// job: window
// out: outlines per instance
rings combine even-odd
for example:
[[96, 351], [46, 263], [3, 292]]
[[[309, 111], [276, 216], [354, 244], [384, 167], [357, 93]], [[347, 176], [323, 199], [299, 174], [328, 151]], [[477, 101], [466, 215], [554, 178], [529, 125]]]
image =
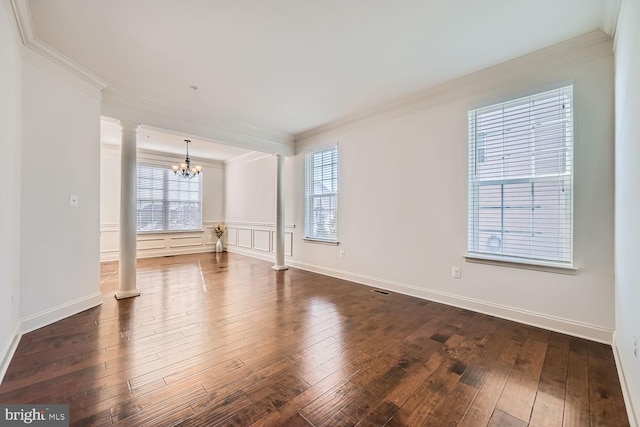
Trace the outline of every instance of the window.
[[337, 163], [338, 159], [337, 146], [330, 148], [307, 153], [305, 157], [305, 216], [306, 220], [305, 227], [305, 237], [309, 239], [337, 242], [338, 207], [337, 209], [338, 195]]
[[201, 204], [201, 174], [191, 179], [178, 178], [169, 168], [149, 165], [137, 165], [137, 232], [164, 231], [185, 231], [202, 229]]
[[470, 111], [468, 115], [469, 137], [468, 251], [470, 256], [528, 263], [572, 266], [573, 124], [573, 85], [561, 88]]

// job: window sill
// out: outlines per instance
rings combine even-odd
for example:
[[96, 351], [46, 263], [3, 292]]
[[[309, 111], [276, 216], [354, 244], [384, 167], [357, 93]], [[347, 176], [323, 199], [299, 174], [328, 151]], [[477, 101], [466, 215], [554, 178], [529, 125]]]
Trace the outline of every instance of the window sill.
[[334, 246], [338, 246], [340, 244], [339, 241], [334, 241], [318, 239], [311, 238], [305, 237], [307, 238], [303, 238], [303, 241], [310, 243], [322, 244]]
[[577, 275], [578, 269], [572, 265], [568, 265], [549, 262], [520, 261], [516, 259], [510, 258], [493, 257], [489, 255], [471, 254], [464, 255], [466, 262], [500, 266], [512, 268], [540, 271], [570, 275]]

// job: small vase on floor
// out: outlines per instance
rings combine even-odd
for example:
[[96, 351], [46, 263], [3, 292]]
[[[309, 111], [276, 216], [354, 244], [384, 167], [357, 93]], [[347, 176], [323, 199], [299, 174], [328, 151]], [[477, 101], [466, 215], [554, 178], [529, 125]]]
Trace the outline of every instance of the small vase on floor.
[[218, 253], [223, 252], [223, 245], [219, 237], [218, 239], [215, 246], [215, 252]]

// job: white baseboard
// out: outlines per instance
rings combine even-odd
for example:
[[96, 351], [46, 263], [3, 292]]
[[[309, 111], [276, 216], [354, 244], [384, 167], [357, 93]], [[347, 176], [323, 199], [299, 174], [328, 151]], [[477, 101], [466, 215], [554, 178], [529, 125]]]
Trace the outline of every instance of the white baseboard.
[[[271, 262], [275, 262], [275, 254], [270, 252], [261, 252], [250, 249], [244, 249], [240, 247], [230, 245], [225, 248], [227, 252], [235, 253], [262, 260]], [[284, 264], [290, 265], [288, 261]]]
[[[612, 344], [613, 330], [571, 320], [525, 310], [438, 291], [420, 288], [406, 284], [319, 266], [311, 264], [288, 260], [287, 265], [329, 276], [351, 281], [357, 283], [445, 304], [541, 328], [606, 344]], [[238, 252], [250, 256], [255, 256], [254, 252]]]
[[17, 348], [20, 341], [21, 335], [19, 332], [20, 325], [18, 324], [15, 329], [12, 339], [4, 353], [3, 353], [0, 365], [0, 385], [3, 381], [6, 373], [10, 363]]
[[95, 294], [72, 301], [44, 311], [28, 317], [21, 319], [19, 330], [20, 334], [25, 334], [55, 322], [102, 304], [102, 294], [98, 292]]
[[634, 401], [631, 396], [630, 390], [626, 378], [624, 368], [619, 352], [616, 339], [616, 335], [614, 332], [613, 339], [613, 345], [612, 343], [613, 352], [619, 379], [620, 379], [621, 387], [629, 420], [631, 427], [640, 427], [639, 418], [636, 414], [636, 409], [634, 406]]

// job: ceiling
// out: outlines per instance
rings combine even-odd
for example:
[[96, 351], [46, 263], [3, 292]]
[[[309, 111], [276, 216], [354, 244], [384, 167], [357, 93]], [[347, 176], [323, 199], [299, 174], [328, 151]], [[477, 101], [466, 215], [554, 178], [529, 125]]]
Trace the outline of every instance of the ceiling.
[[108, 82], [106, 92], [121, 93], [209, 117], [292, 136], [406, 97], [444, 82], [557, 43], [599, 28], [605, 29], [616, 0], [342, 0], [307, 1], [301, 0], [135, 0], [27, 0], [35, 37]]

